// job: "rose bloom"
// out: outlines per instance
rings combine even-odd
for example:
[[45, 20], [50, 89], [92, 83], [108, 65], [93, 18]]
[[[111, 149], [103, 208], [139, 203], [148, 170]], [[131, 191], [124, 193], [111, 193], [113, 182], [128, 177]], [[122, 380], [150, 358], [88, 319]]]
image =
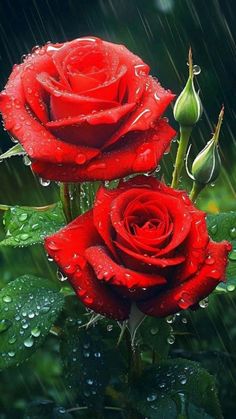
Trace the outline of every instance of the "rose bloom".
[[40, 48], [36, 48], [33, 53], [27, 56], [22, 64], [15, 65], [5, 89], [0, 95], [0, 109], [6, 129], [19, 141], [32, 161], [32, 169], [43, 178], [65, 182], [113, 179], [122, 177], [128, 174], [153, 170], [165, 151], [169, 146], [175, 132], [161, 116], [175, 95], [166, 90], [149, 75], [149, 66], [123, 46], [111, 43], [92, 37], [85, 37], [61, 44], [48, 44]]
[[178, 191], [166, 186], [153, 177], [139, 176], [126, 182], [121, 181], [117, 189], [110, 190], [102, 187], [98, 190], [95, 200], [94, 208], [80, 216], [60, 231], [46, 239], [45, 244], [46, 250], [69, 280], [80, 300], [89, 308], [101, 314], [121, 320], [129, 317], [131, 305], [134, 301], [138, 308], [147, 315], [161, 317], [173, 314], [183, 309], [194, 308], [200, 300], [209, 295], [219, 282], [224, 280], [228, 252], [231, 250], [231, 245], [225, 241], [218, 243], [211, 241], [208, 235], [204, 213], [194, 206], [184, 191]]

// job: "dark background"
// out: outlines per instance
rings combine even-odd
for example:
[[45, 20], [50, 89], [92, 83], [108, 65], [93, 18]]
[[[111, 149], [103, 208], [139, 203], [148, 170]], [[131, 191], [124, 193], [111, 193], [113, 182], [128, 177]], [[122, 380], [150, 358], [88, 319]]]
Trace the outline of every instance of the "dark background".
[[[61, 42], [85, 35], [95, 35], [114, 42], [123, 43], [150, 65], [152, 74], [160, 79], [162, 85], [178, 94], [184, 85], [187, 74], [186, 60], [189, 46], [192, 46], [195, 64], [199, 64], [202, 70], [197, 79], [204, 108], [204, 114], [193, 135], [194, 153], [201, 148], [209, 139], [218, 115], [222, 102], [226, 110], [220, 141], [223, 167], [221, 176], [215, 186], [207, 188], [199, 202], [200, 206], [209, 211], [236, 209], [235, 189], [236, 181], [235, 120], [236, 106], [235, 89], [236, 79], [235, 20], [236, 2], [232, 0], [53, 0], [26, 0], [12, 1], [0, 0], [0, 87], [3, 88], [13, 65], [20, 62], [23, 55], [29, 52], [36, 45], [42, 45], [48, 41]], [[208, 309], [200, 311], [189, 318], [187, 336], [177, 336], [176, 342], [172, 347], [172, 354], [184, 352], [184, 356], [200, 361], [210, 371], [216, 375], [225, 418], [234, 419], [236, 407], [235, 401], [236, 387], [235, 381], [236, 317], [235, 296], [233, 292], [227, 297], [213, 296]], [[20, 418], [25, 405], [36, 397], [57, 399], [63, 404], [64, 388], [61, 382], [61, 366], [57, 354], [56, 344], [48, 345], [25, 366], [2, 373], [0, 384], [0, 419]], [[0, 203], [6, 204], [43, 205], [58, 199], [58, 190], [54, 184], [44, 189], [28, 168], [23, 165], [20, 158], [12, 158], [9, 162], [0, 164]], [[48, 264], [41, 246], [36, 246], [28, 250], [10, 250], [0, 253], [0, 287], [24, 272], [27, 265], [27, 272], [53, 278], [56, 274]], [[7, 133], [1, 130], [0, 135], [0, 149], [5, 150], [12, 145]], [[165, 176], [169, 179], [175, 146], [164, 164]], [[172, 124], [177, 128], [169, 111]]]

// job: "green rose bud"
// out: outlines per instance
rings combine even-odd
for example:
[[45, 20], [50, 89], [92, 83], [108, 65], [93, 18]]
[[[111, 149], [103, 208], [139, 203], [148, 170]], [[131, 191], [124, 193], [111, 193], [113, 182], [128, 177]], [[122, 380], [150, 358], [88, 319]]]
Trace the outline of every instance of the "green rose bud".
[[177, 122], [182, 126], [189, 127], [193, 127], [197, 122], [201, 116], [202, 112], [202, 107], [200, 98], [198, 94], [195, 89], [194, 82], [194, 68], [192, 58], [192, 53], [190, 47], [189, 54], [189, 60], [188, 58], [189, 66], [189, 77], [187, 81], [186, 85], [182, 92], [176, 101], [174, 108], [174, 117]]
[[205, 185], [210, 183], [216, 180], [219, 175], [221, 167], [221, 159], [219, 154], [218, 145], [219, 135], [223, 119], [224, 111], [224, 107], [222, 107], [216, 128], [212, 138], [206, 145], [202, 151], [198, 155], [195, 159], [192, 165], [192, 178], [198, 183]]

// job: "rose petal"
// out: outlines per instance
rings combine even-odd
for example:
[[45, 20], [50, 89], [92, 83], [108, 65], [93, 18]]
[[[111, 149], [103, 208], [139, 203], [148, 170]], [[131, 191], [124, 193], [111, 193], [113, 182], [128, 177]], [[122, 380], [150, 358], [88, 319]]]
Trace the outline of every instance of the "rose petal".
[[49, 122], [46, 125], [54, 134], [66, 141], [80, 145], [100, 148], [103, 144], [119, 126], [122, 122], [123, 118], [135, 107], [135, 104], [125, 104], [127, 105], [118, 106], [107, 111], [102, 111], [88, 115], [80, 115]]
[[119, 320], [123, 320], [127, 318], [129, 314], [129, 305], [128, 301], [118, 295], [111, 289], [97, 279], [92, 270], [88, 265], [85, 258], [85, 252], [88, 247], [100, 244], [101, 240], [93, 224], [93, 214], [91, 210], [76, 219], [64, 228], [55, 234], [45, 239], [45, 247], [48, 253], [55, 261], [59, 267], [67, 276], [77, 295], [84, 305], [97, 312]]
[[79, 181], [110, 180], [120, 178], [136, 172], [142, 172], [154, 170], [167, 147], [168, 147], [175, 133], [175, 132], [163, 119], [156, 124], [156, 129], [140, 134], [128, 139], [118, 148], [106, 153], [102, 153], [100, 158], [96, 158], [90, 163], [81, 167], [70, 165], [62, 167], [58, 165], [39, 162], [35, 162], [32, 166], [33, 170], [41, 176], [53, 180], [68, 181], [75, 182]]
[[2, 113], [6, 129], [15, 137], [19, 140], [22, 145], [31, 159], [44, 162], [49, 161], [53, 163], [61, 164], [58, 167], [63, 163], [67, 163], [80, 164], [85, 162], [100, 154], [100, 151], [96, 149], [82, 146], [77, 146], [61, 141], [54, 136], [36, 120], [32, 116], [26, 109], [26, 104], [24, 101], [24, 95], [20, 78], [19, 75], [15, 77], [13, 85], [8, 85], [6, 89], [7, 94], [4, 92], [0, 94], [0, 110]]
[[186, 309], [194, 305], [207, 296], [214, 290], [218, 283], [224, 280], [227, 261], [227, 255], [231, 248], [228, 242], [215, 243], [210, 241], [208, 247], [208, 257], [209, 257], [215, 260], [215, 265], [209, 265], [206, 259], [204, 264], [198, 273], [188, 280], [169, 290], [163, 291], [153, 298], [137, 303], [139, 309], [147, 315], [158, 317], [164, 317], [175, 313], [183, 309]]
[[129, 289], [132, 288], [141, 288], [152, 287], [158, 285], [164, 285], [167, 281], [163, 276], [137, 272], [116, 263], [110, 256], [104, 246], [93, 246], [87, 248], [85, 252], [86, 257], [90, 264], [94, 270], [98, 279], [109, 283], [110, 284], [124, 287]]
[[51, 116], [54, 120], [82, 115], [89, 114], [93, 112], [107, 109], [111, 109], [119, 104], [115, 101], [110, 101], [105, 99], [101, 99], [93, 98], [71, 92], [62, 88], [58, 82], [46, 73], [41, 73], [37, 75], [37, 79], [40, 84], [50, 95], [50, 100]]
[[147, 86], [145, 91], [142, 96], [141, 102], [137, 108], [132, 114], [128, 120], [121, 127], [114, 135], [105, 145], [107, 147], [114, 143], [122, 136], [130, 132], [135, 131], [142, 131], [149, 130], [162, 115], [167, 107], [171, 102], [175, 96], [170, 92], [165, 90], [162, 86], [149, 76], [146, 81]]

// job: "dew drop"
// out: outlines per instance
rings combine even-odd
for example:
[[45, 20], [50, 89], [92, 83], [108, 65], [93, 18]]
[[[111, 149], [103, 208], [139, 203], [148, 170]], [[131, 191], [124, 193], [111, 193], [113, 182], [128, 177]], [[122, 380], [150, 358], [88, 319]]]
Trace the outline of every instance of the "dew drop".
[[2, 319], [4, 320], [0, 320], [0, 333], [1, 333], [7, 330], [11, 327], [12, 323], [11, 321], [7, 319]]
[[2, 298], [4, 302], [8, 303], [12, 301], [12, 298], [9, 296], [7, 295]]
[[11, 351], [9, 351], [8, 354], [9, 357], [14, 357], [15, 356], [15, 352]]
[[157, 395], [153, 393], [147, 396], [147, 400], [148, 402], [152, 402], [156, 400], [157, 399]]
[[84, 154], [80, 153], [76, 156], [75, 162], [76, 160], [76, 163], [80, 165], [85, 163], [86, 161], [86, 156]]
[[63, 273], [62, 272], [58, 270], [57, 273], [57, 277], [59, 280], [59, 281], [63, 282], [67, 280], [67, 277], [63, 275]]
[[24, 155], [23, 158], [23, 162], [25, 166], [30, 166], [31, 165], [31, 161], [27, 155]]
[[107, 326], [107, 331], [109, 332], [113, 330], [113, 326], [114, 325], [110, 324], [108, 325]]
[[22, 222], [26, 220], [28, 217], [27, 213], [21, 213], [18, 218], [20, 222], [21, 221]]
[[8, 342], [10, 343], [8, 344], [14, 344], [16, 341], [17, 340], [15, 336], [11, 336], [13, 337], [9, 338]]
[[40, 336], [41, 332], [39, 328], [38, 327], [34, 327], [31, 331], [31, 335], [37, 338], [38, 337]]
[[204, 309], [204, 308], [208, 308], [207, 307], [209, 303], [209, 302], [208, 298], [206, 298], [204, 299], [199, 302], [199, 306]]
[[235, 286], [232, 284], [228, 284], [230, 285], [227, 285], [226, 289], [227, 287], [227, 291], [231, 292], [235, 290]]
[[32, 347], [34, 343], [33, 339], [31, 338], [33, 337], [31, 337], [27, 338], [24, 342], [24, 346], [28, 348]]
[[194, 65], [193, 68], [193, 74], [195, 75], [199, 75], [201, 73], [201, 69], [199, 65]]
[[42, 186], [46, 187], [50, 185], [50, 180], [46, 180], [42, 178], [39, 178], [39, 181]]
[[174, 344], [175, 340], [175, 339], [174, 335], [170, 335], [167, 340], [168, 343], [170, 344]]

